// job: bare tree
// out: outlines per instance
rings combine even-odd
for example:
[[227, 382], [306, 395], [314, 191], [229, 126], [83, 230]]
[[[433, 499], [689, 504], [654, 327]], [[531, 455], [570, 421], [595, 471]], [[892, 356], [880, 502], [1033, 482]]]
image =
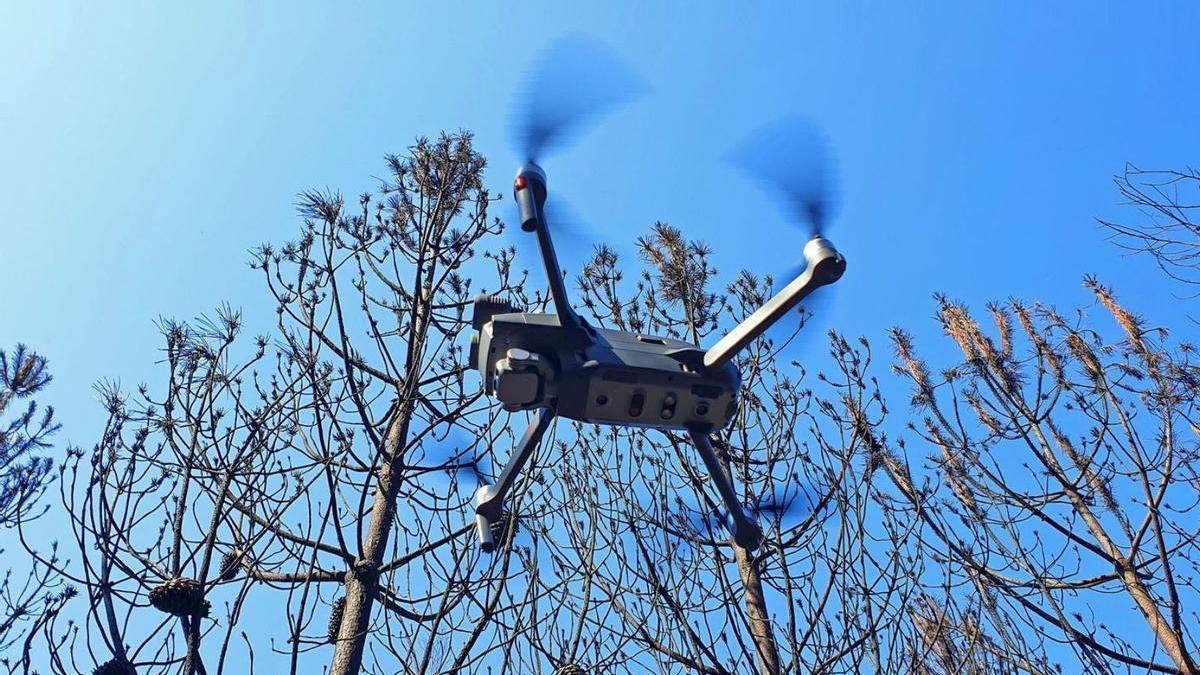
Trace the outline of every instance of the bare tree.
[[[0, 349], [0, 480], [0, 528], [9, 529], [34, 520], [45, 513], [45, 508], [38, 505], [39, 499], [52, 481], [52, 460], [40, 453], [49, 447], [49, 437], [60, 429], [52, 407], [41, 408], [32, 397], [45, 389], [52, 379], [48, 371], [46, 360], [19, 343], [11, 354]], [[14, 669], [28, 658], [28, 640], [73, 594], [73, 590], [62, 586], [48, 567], [34, 563], [28, 570], [5, 570], [0, 586], [0, 650], [4, 655], [0, 662]], [[15, 661], [9, 658], [10, 650], [21, 651], [22, 657]], [[6, 549], [0, 549], [6, 560], [11, 560]], [[23, 649], [14, 649], [24, 642]]]
[[1167, 276], [1189, 285], [1200, 284], [1200, 227], [1194, 215], [1200, 207], [1200, 173], [1192, 169], [1182, 170], [1142, 170], [1128, 163], [1123, 173], [1113, 179], [1127, 205], [1134, 207], [1145, 218], [1140, 222], [1127, 223], [1105, 220], [1099, 222], [1112, 233], [1111, 240], [1127, 250], [1149, 253]]
[[55, 419], [52, 406], [41, 409], [31, 397], [44, 389], [52, 380], [47, 368], [46, 359], [29, 350], [23, 345], [18, 345], [11, 355], [0, 349], [0, 417], [11, 413], [10, 408], [16, 409], [19, 401], [25, 401], [24, 410], [16, 410], [15, 416], [0, 425], [0, 527], [11, 527], [21, 520], [27, 520], [33, 516], [38, 500], [50, 481], [52, 460], [37, 453], [48, 447], [48, 438], [61, 428]]
[[[513, 442], [506, 418], [493, 412], [465, 377], [473, 289], [463, 270], [468, 261], [497, 278], [494, 290], [535, 305], [543, 300], [525, 297], [511, 268], [512, 250], [475, 257], [475, 245], [503, 227], [487, 214], [491, 196], [482, 188], [483, 161], [466, 133], [418, 141], [406, 155], [389, 157], [389, 179], [350, 209], [336, 192], [302, 194], [303, 237], [282, 247], [262, 246], [253, 259], [278, 307], [274, 337], [243, 338], [243, 316], [228, 307], [194, 323], [164, 321], [165, 377], [159, 386], [144, 385], [134, 394], [102, 387], [109, 423], [91, 455], [75, 452], [61, 496], [82, 557], [81, 570], [59, 565], [60, 571], [89, 590], [86, 655], [99, 664], [97, 672], [241, 673], [248, 666], [305, 673], [326, 649], [330, 673], [468, 671], [516, 638], [531, 587], [509, 583], [528, 563], [513, 546], [494, 556], [481, 555], [468, 524], [474, 477]], [[264, 606], [279, 607], [275, 631], [261, 624]], [[55, 673], [85, 669], [55, 657]], [[240, 629], [250, 613], [256, 630]]]
[[[527, 294], [510, 250], [482, 252], [503, 225], [488, 213], [495, 196], [483, 189], [484, 162], [465, 133], [418, 141], [405, 155], [388, 158], [388, 179], [350, 205], [335, 191], [305, 192], [298, 205], [305, 224], [296, 242], [257, 248], [253, 260], [277, 309], [273, 325], [256, 325], [262, 336], [246, 338], [248, 320], [228, 306], [192, 322], [165, 321], [162, 379], [129, 392], [108, 384], [99, 389], [109, 421], [90, 453], [71, 448], [58, 486], [80, 561], [70, 564], [25, 542], [42, 577], [85, 589], [87, 614], [74, 624], [62, 618], [65, 589], [24, 632], [48, 644], [52, 673], [281, 672], [386, 673], [679, 671], [776, 675], [789, 672], [1050, 673], [1071, 653], [1089, 671], [1195, 672], [1197, 443], [1195, 350], [1145, 326], [1096, 281], [1087, 284], [1113, 323], [1106, 328], [1019, 301], [989, 307], [995, 338], [961, 305], [941, 298], [938, 319], [962, 357], [934, 376], [905, 330], [892, 331], [898, 373], [919, 419], [889, 409], [870, 343], [832, 333], [818, 374], [791, 357], [807, 316], [756, 341], [738, 358], [744, 384], [734, 421], [708, 438], [767, 534], [758, 551], [739, 547], [689, 438], [663, 431], [556, 422], [508, 499], [509, 510], [495, 526], [496, 553], [483, 554], [472, 531], [472, 495], [509, 453], [526, 421], [498, 411], [483, 398], [469, 362], [472, 299], [489, 291], [530, 309], [545, 308], [546, 297]], [[602, 245], [576, 278], [583, 313], [595, 324], [704, 343], [763, 304], [772, 280], [746, 271], [718, 291], [712, 250], [662, 222], [636, 243], [644, 269], [629, 271], [617, 253]]]
[[[1197, 537], [1196, 404], [1199, 376], [1190, 344], [1167, 344], [1164, 331], [1153, 330], [1119, 304], [1110, 290], [1090, 278], [1086, 284], [1115, 325], [1085, 327], [1083, 313], [1070, 320], [1049, 307], [1016, 302], [988, 306], [996, 334], [990, 337], [964, 306], [942, 297], [937, 318], [965, 359], [933, 374], [904, 330], [892, 331], [898, 371], [912, 386], [912, 404], [922, 418], [907, 425], [917, 442], [892, 446], [880, 437], [872, 440], [900, 498], [896, 502], [922, 521], [921, 537], [903, 543], [918, 550], [953, 601], [970, 605], [962, 612], [950, 612], [928, 602], [913, 609], [930, 654], [950, 671], [977, 658], [999, 659], [1007, 671], [1048, 672], [1047, 659], [1021, 660], [1013, 655], [1045, 653], [1045, 641], [1066, 644], [1087, 671], [1197, 672], [1196, 594]], [[928, 456], [921, 470], [909, 465], [923, 449]]]
[[[264, 247], [256, 261], [278, 303], [282, 341], [288, 355], [290, 373], [302, 382], [303, 394], [285, 413], [296, 432], [304, 465], [291, 469], [306, 489], [299, 523], [320, 523], [315, 530], [300, 532], [282, 526], [295, 507], [278, 499], [261, 497], [237, 503], [247, 517], [268, 524], [275, 556], [294, 569], [292, 581], [333, 582], [325, 602], [337, 595], [337, 619], [327, 631], [334, 644], [330, 673], [340, 675], [360, 672], [368, 645], [395, 660], [379, 671], [452, 672], [472, 668], [488, 650], [498, 647], [524, 604], [507, 585], [516, 561], [511, 549], [496, 557], [481, 556], [471, 542], [469, 494], [447, 470], [478, 464], [494, 443], [505, 443], [507, 425], [492, 414], [475, 386], [465, 384], [472, 286], [462, 270], [482, 238], [498, 233], [502, 225], [487, 215], [491, 198], [481, 183], [485, 160], [473, 150], [468, 134], [418, 142], [405, 157], [389, 157], [390, 177], [375, 200], [364, 194], [352, 214], [337, 195], [308, 193], [301, 206], [309, 227], [304, 238], [277, 251]], [[488, 257], [498, 276], [496, 291], [521, 293], [510, 280], [511, 251]], [[456, 424], [478, 430], [468, 442], [447, 453]]]

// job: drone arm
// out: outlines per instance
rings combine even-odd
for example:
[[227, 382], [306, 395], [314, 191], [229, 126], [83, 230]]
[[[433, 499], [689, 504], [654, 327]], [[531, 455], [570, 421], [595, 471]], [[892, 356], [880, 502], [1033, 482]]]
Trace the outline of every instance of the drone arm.
[[476, 525], [481, 545], [485, 552], [491, 552], [495, 547], [491, 532], [491, 522], [500, 517], [505, 497], [513, 485], [540, 442], [555, 414], [552, 408], [542, 407], [535, 411], [533, 421], [502, 471], [495, 484], [481, 486], [476, 492], [475, 499]]
[[717, 368], [722, 366], [738, 352], [768, 329], [798, 303], [818, 288], [836, 282], [845, 270], [846, 262], [828, 241], [818, 236], [810, 240], [804, 249], [807, 265], [805, 271], [765, 304], [748, 317], [704, 354], [704, 367]]
[[535, 164], [530, 163], [521, 168], [514, 183], [514, 197], [519, 207], [522, 229], [536, 233], [539, 248], [547, 274], [549, 291], [560, 323], [563, 327], [572, 327], [580, 325], [580, 319], [569, 303], [565, 286], [543, 209], [547, 195], [546, 174]]
[[688, 427], [689, 434], [722, 498], [726, 508], [733, 518], [734, 528], [734, 538], [738, 545], [749, 550], [757, 549], [761, 543], [763, 536], [761, 529], [753, 519], [746, 514], [736, 495], [730, 478], [716, 454], [709, 438], [711, 427], [706, 425]]

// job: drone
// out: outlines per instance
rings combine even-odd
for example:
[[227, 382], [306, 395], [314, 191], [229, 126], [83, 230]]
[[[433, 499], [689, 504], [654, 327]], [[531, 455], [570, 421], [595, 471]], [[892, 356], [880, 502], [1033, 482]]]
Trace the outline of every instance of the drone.
[[[699, 454], [729, 514], [735, 543], [746, 550], [758, 549], [764, 537], [760, 526], [743, 506], [713, 446], [711, 436], [729, 424], [738, 410], [741, 375], [734, 357], [816, 290], [840, 280], [847, 261], [817, 230], [804, 246], [804, 268], [791, 282], [709, 348], [667, 337], [615, 330], [594, 326], [572, 308], [554, 246], [545, 210], [549, 192], [547, 174], [534, 158], [519, 168], [512, 185], [521, 231], [534, 234], [547, 278], [553, 313], [524, 311], [500, 295], [482, 295], [474, 299], [470, 364], [482, 376], [484, 392], [509, 412], [530, 411], [533, 419], [494, 483], [479, 486], [474, 495], [475, 525], [481, 550], [490, 553], [496, 549], [492, 526], [504, 518], [506, 498], [556, 416], [584, 423], [658, 429], [686, 433]], [[547, 114], [535, 104], [528, 136], [539, 147], [565, 126], [599, 105], [565, 106], [570, 115]], [[817, 226], [825, 209], [806, 178], [796, 190], [787, 177], [766, 172]]]

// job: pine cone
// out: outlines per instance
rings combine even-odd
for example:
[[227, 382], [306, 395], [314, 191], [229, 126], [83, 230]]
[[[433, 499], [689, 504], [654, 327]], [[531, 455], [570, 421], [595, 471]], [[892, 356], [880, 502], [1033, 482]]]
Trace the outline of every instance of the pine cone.
[[218, 581], [229, 581], [236, 577], [242, 561], [243, 553], [240, 549], [235, 548], [222, 556], [219, 567]]
[[92, 675], [136, 675], [136, 672], [132, 665], [127, 662], [114, 658], [98, 666], [92, 671]]
[[581, 666], [574, 664], [563, 664], [555, 669], [553, 675], [587, 675], [587, 671]]
[[514, 535], [519, 529], [519, 521], [515, 515], [509, 511], [503, 511], [499, 517], [491, 522], [490, 527], [493, 539], [497, 546], [502, 546], [508, 541], [510, 525]]
[[328, 642], [332, 644], [337, 641], [338, 636], [345, 609], [345, 597], [340, 597], [334, 603], [328, 625], [327, 634]]
[[180, 617], [194, 617], [203, 618], [208, 616], [212, 605], [204, 597], [203, 585], [194, 580], [180, 577], [166, 580], [150, 591], [149, 596], [150, 603], [156, 608], [165, 613]]

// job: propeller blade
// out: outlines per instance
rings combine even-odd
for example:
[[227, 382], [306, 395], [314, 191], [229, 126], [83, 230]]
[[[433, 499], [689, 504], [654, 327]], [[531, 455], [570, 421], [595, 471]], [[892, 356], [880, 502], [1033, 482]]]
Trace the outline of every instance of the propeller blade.
[[581, 130], [584, 124], [645, 92], [647, 88], [643, 81], [603, 48], [583, 38], [576, 37], [558, 40], [544, 52], [528, 78], [526, 88], [516, 109], [512, 125], [516, 143], [526, 160], [536, 162], [549, 151], [559, 149]]
[[811, 122], [799, 117], [788, 117], [764, 126], [753, 134], [731, 154], [732, 161], [783, 202], [790, 219], [814, 236], [825, 232], [836, 205], [836, 179], [830, 150], [824, 133]]
[[689, 525], [697, 534], [709, 539], [721, 540], [731, 536], [733, 525], [732, 519], [722, 506], [702, 507], [685, 506], [682, 515]]
[[765, 492], [756, 499], [752, 505], [752, 510], [758, 517], [777, 521], [782, 528], [792, 525], [809, 514], [814, 507], [808, 491], [798, 477], [793, 477], [785, 481], [776, 483], [772, 489]]
[[[777, 523], [780, 528], [786, 528], [797, 524], [810, 513], [814, 507], [809, 492], [798, 478], [794, 477], [785, 481], [775, 483], [773, 488], [755, 498], [750, 498], [745, 505], [748, 513], [756, 519]], [[696, 533], [705, 537], [719, 540], [732, 536], [734, 529], [733, 519], [723, 506], [716, 504], [701, 506], [680, 503], [680, 514]], [[765, 527], [766, 523], [759, 523]]]
[[[803, 118], [790, 115], [759, 128], [727, 157], [781, 203], [790, 222], [808, 232], [811, 237], [821, 236], [827, 232], [836, 208], [837, 184], [832, 153], [825, 135], [819, 127]], [[829, 288], [821, 288], [803, 301], [800, 310], [806, 321], [814, 317], [828, 321], [830, 296]], [[808, 265], [800, 264], [774, 280], [776, 293], [803, 273]]]
[[486, 452], [482, 439], [469, 437], [463, 430], [456, 428], [441, 438], [429, 438], [423, 443], [427, 449], [423, 463], [434, 475], [443, 476], [472, 490], [482, 484], [490, 482], [491, 464]]

